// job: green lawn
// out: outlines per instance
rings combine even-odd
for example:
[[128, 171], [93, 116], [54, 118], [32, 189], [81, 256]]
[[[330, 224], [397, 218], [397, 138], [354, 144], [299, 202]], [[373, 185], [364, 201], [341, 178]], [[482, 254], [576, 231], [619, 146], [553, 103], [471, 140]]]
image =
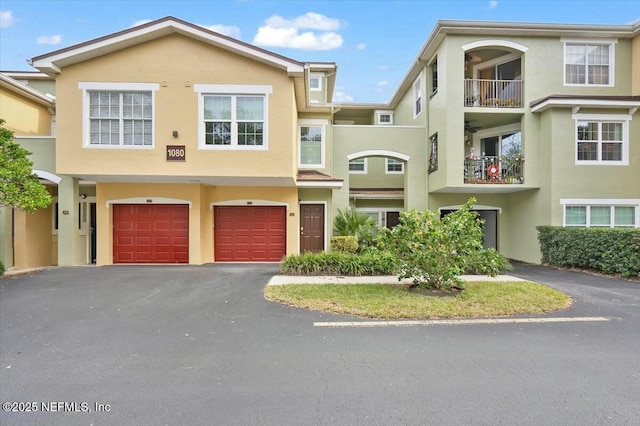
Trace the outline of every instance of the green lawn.
[[524, 314], [539, 314], [568, 308], [571, 303], [571, 297], [541, 284], [530, 282], [467, 282], [464, 291], [454, 295], [425, 295], [409, 291], [406, 285], [334, 284], [312, 285], [308, 284], [273, 286], [266, 286], [265, 299], [302, 308], [370, 318], [398, 319], [500, 317]]

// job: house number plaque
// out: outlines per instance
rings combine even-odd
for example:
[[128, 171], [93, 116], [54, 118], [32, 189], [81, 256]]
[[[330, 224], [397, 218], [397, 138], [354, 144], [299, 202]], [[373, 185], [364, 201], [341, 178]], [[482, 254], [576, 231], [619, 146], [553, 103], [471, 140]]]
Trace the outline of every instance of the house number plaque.
[[185, 154], [186, 150], [184, 145], [168, 145], [166, 152], [166, 161], [185, 161]]

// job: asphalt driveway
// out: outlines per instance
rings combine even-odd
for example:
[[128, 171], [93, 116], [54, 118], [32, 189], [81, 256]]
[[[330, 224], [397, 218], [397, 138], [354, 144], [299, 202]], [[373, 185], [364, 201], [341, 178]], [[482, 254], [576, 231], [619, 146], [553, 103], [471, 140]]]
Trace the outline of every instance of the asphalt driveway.
[[277, 270], [277, 265], [244, 265], [220, 264], [203, 266], [129, 266], [60, 268], [19, 277], [0, 278], [0, 400], [4, 403], [0, 423], [53, 425], [126, 424], [358, 425], [465, 424], [509, 425], [640, 424], [640, 284], [518, 263], [514, 275], [549, 284], [572, 295], [576, 301], [570, 310], [548, 316], [604, 316], [607, 322], [435, 326], [423, 327], [315, 328], [314, 322], [339, 321], [352, 318], [295, 309], [263, 300], [263, 286]]

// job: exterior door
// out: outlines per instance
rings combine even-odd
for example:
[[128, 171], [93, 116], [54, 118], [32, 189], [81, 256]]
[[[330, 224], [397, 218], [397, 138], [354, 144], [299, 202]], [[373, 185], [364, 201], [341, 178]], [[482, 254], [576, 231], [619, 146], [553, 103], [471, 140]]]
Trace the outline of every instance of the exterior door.
[[96, 203], [90, 203], [90, 217], [89, 226], [90, 238], [89, 242], [90, 264], [96, 264], [97, 250], [96, 251], [97, 243], [96, 217]]
[[325, 226], [324, 209], [324, 204], [300, 204], [300, 252], [319, 252], [324, 251], [325, 244], [324, 231]]
[[[487, 249], [491, 248], [497, 250], [497, 242], [498, 238], [497, 233], [497, 218], [498, 210], [474, 210], [474, 212], [484, 220], [483, 227], [483, 248]], [[441, 210], [440, 215], [441, 218], [450, 213], [454, 212], [454, 210]]]
[[386, 212], [386, 227], [390, 229], [398, 225], [399, 225], [399, 218], [400, 212]]

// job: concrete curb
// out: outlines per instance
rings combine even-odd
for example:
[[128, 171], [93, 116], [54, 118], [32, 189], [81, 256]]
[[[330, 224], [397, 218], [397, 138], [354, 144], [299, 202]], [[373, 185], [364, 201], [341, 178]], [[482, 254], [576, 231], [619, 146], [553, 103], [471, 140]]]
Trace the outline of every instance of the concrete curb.
[[[412, 280], [401, 280], [400, 282], [396, 276], [292, 276], [276, 275], [271, 278], [267, 285], [309, 284], [411, 284]], [[527, 280], [508, 275], [499, 275], [495, 277], [476, 275], [462, 275], [461, 278], [466, 281], [496, 281], [521, 282]]]

